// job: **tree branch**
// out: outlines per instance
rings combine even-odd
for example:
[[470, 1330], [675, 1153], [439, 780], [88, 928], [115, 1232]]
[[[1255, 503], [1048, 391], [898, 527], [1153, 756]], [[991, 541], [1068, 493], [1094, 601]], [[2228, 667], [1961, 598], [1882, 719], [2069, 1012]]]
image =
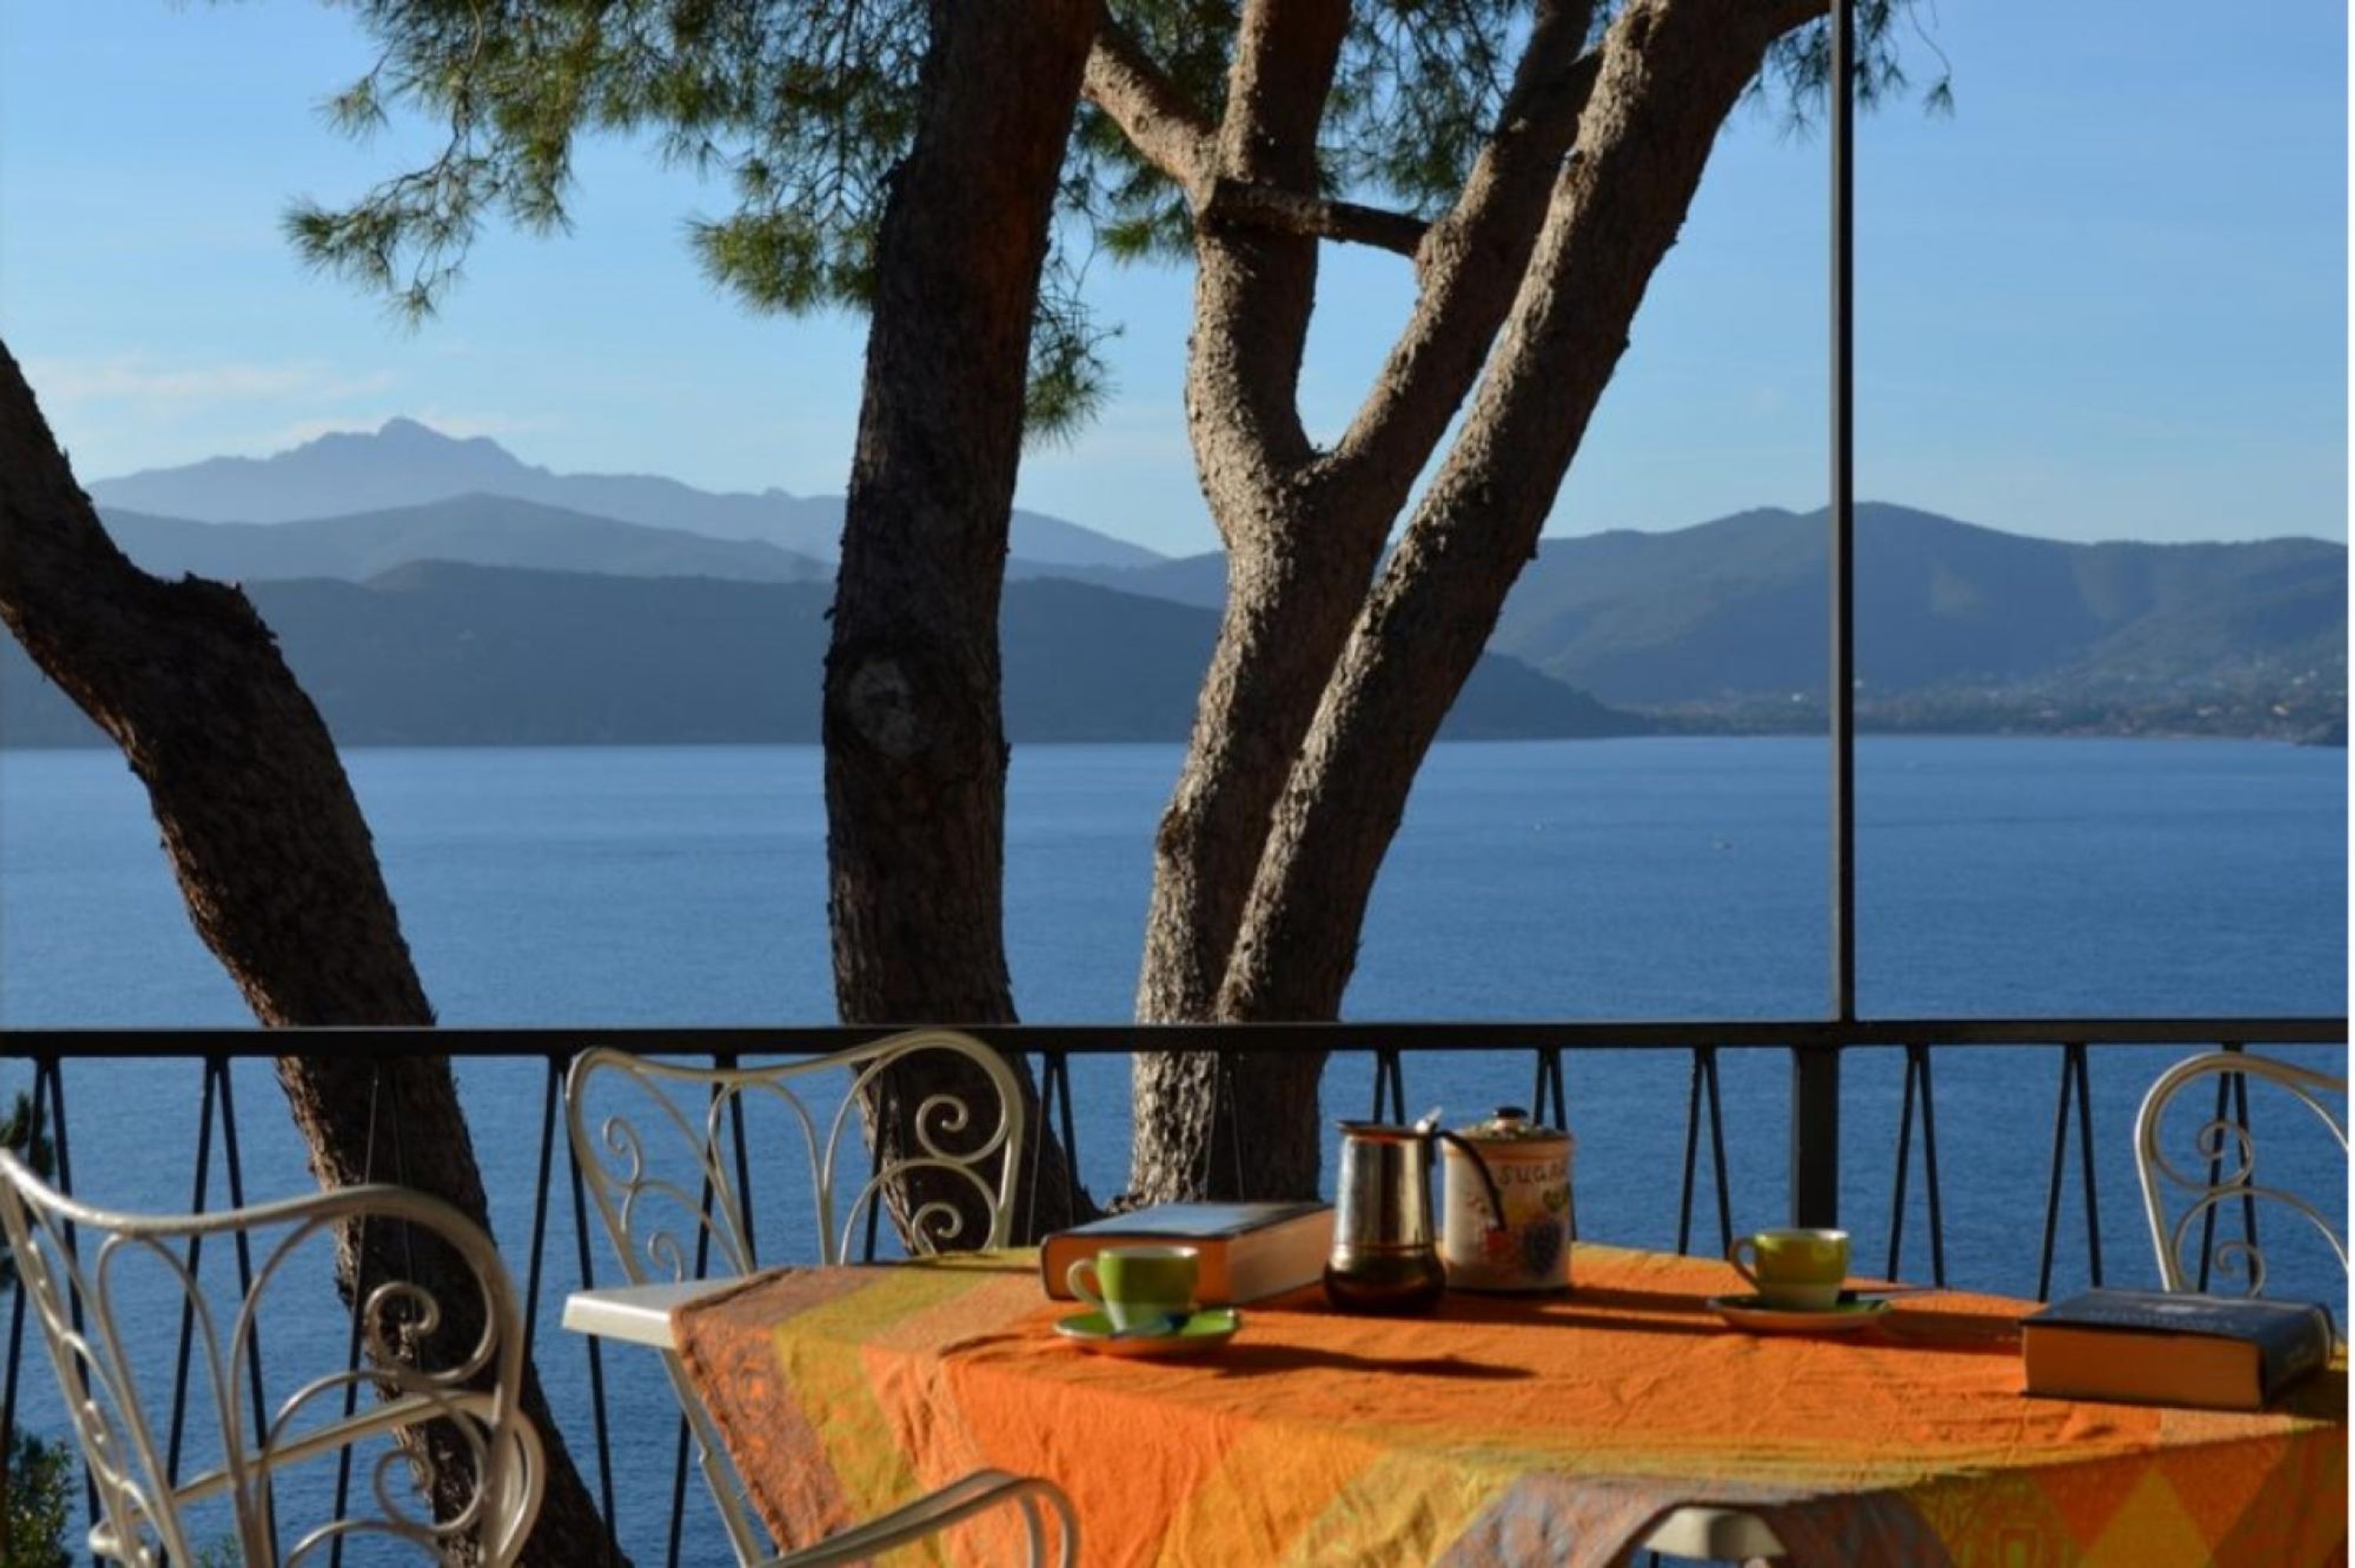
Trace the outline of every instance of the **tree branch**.
[[1325, 197], [1262, 181], [1222, 176], [1216, 166], [1219, 130], [1108, 10], [1102, 11], [1083, 80], [1085, 97], [1114, 122], [1135, 148], [1181, 188], [1201, 223], [1359, 244], [1413, 257], [1431, 225], [1410, 214]]
[[[1261, 225], [1213, 227], [1198, 227], [1196, 326], [1189, 350], [1187, 408], [1198, 462], [1222, 530], [1262, 530], [1273, 500], [1316, 456], [1298, 412], [1297, 389], [1316, 290], [1318, 245], [1316, 237]], [[1348, 0], [1248, 0], [1237, 27], [1224, 115], [1214, 146], [1215, 176], [1312, 198], [1318, 187], [1317, 134], [1348, 22]]]
[[1431, 228], [1416, 260], [1423, 280], [1421, 297], [1372, 390], [1335, 450], [1334, 463], [1345, 475], [1361, 475], [1386, 499], [1385, 516], [1401, 503], [1477, 376], [1528, 264], [1559, 169], [1578, 136], [1578, 127], [1601, 69], [1603, 50], [1583, 52], [1595, 8], [1591, 0], [1550, 0], [1540, 7], [1495, 132], [1477, 157], [1454, 208]]
[[1317, 178], [1316, 136], [1348, 24], [1348, 0], [1247, 0], [1238, 26], [1224, 120], [1218, 130], [1221, 173], [1297, 190], [1314, 190]]
[[1265, 185], [1221, 178], [1213, 180], [1208, 201], [1199, 205], [1199, 217], [1205, 225], [1257, 228], [1290, 235], [1356, 243], [1414, 258], [1431, 226], [1426, 220], [1407, 214], [1357, 203], [1305, 195]]
[[1102, 10], [1082, 79], [1083, 95], [1118, 125], [1130, 143], [1153, 164], [1179, 185], [1199, 209], [1214, 167], [1216, 127], [1105, 7]]
[[[412, 963], [364, 820], [325, 723], [289, 670], [272, 633], [238, 588], [190, 577], [165, 582], [137, 568], [109, 538], [5, 344], [0, 344], [0, 617], [37, 666], [112, 738], [143, 784], [192, 924], [263, 1025], [432, 1025], [434, 1014]], [[479, 1168], [446, 1058], [374, 1063], [330, 1053], [279, 1058], [278, 1072], [323, 1187], [384, 1178], [373, 1129], [380, 1103], [432, 1156], [397, 1173], [489, 1227]], [[549, 1490], [522, 1563], [530, 1568], [611, 1559], [613, 1544], [548, 1414], [536, 1372], [527, 1372], [523, 1408], [546, 1439]], [[357, 1267], [369, 1281], [413, 1280], [453, 1308], [474, 1298], [441, 1249], [395, 1246], [405, 1227], [378, 1227], [338, 1248], [338, 1277], [350, 1294]], [[436, 1508], [446, 1520], [466, 1505], [476, 1459], [453, 1431], [438, 1422], [401, 1440], [431, 1466]], [[473, 1342], [462, 1313], [442, 1330], [461, 1350]]]
[[37, 665], [117, 743], [148, 789], [195, 926], [264, 1024], [430, 1024], [434, 1022], [374, 856], [370, 837], [324, 723], [286, 667], [273, 637], [239, 588], [194, 577], [168, 583], [140, 571], [114, 546], [73, 477], [16, 364], [0, 345], [0, 615]]
[[1764, 26], [1774, 34], [1785, 32], [1806, 22], [1828, 15], [1830, 0], [1761, 0], [1757, 13], [1748, 20], [1752, 26]]

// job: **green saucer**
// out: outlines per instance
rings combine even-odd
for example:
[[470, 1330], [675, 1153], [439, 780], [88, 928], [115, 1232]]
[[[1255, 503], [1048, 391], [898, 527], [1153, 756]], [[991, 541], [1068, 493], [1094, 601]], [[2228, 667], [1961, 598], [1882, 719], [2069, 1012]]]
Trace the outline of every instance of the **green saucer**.
[[1100, 1311], [1085, 1311], [1060, 1319], [1055, 1325], [1055, 1332], [1085, 1349], [1103, 1354], [1145, 1358], [1174, 1358], [1204, 1354], [1229, 1342], [1241, 1325], [1241, 1314], [1231, 1308], [1207, 1308], [1191, 1314], [1176, 1332], [1116, 1336], [1110, 1320]]
[[1869, 1298], [1843, 1301], [1825, 1309], [1796, 1309], [1768, 1307], [1754, 1294], [1711, 1297], [1707, 1305], [1730, 1326], [1751, 1333], [1813, 1335], [1848, 1333], [1862, 1330], [1883, 1319], [1891, 1308], [1887, 1299]]

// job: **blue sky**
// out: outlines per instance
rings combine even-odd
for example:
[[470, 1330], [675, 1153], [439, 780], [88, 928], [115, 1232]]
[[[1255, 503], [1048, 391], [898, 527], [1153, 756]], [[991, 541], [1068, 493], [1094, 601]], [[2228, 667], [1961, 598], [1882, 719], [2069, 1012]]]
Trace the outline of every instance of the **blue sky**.
[[[410, 334], [344, 284], [305, 272], [279, 235], [278, 217], [296, 195], [342, 199], [418, 155], [414, 126], [357, 148], [325, 129], [314, 105], [369, 58], [348, 16], [314, 5], [101, 3], [0, 5], [0, 325], [85, 479], [226, 452], [264, 454], [316, 433], [410, 414], [561, 470], [660, 471], [710, 488], [841, 490], [856, 418], [861, 323], [751, 317], [703, 281], [683, 248], [681, 220], [725, 199], [627, 144], [600, 144], [581, 159], [572, 235], [546, 240], [491, 233], [440, 319]], [[2227, 18], [2208, 0], [1945, 0], [1922, 16], [1954, 70], [1955, 115], [1891, 109], [1859, 127], [1860, 490], [1999, 527], [2064, 537], [2230, 538], [2297, 533], [2345, 537], [2347, 515], [2347, 11], [2337, 0], [2279, 0]], [[1826, 192], [1821, 139], [1790, 139], [1772, 114], [1742, 114], [1724, 136], [1681, 242], [1657, 277], [1623, 364], [1570, 476], [1551, 531], [1674, 527], [1751, 505], [1822, 503]], [[1114, 405], [1078, 440], [1026, 461], [1020, 501], [1174, 553], [1214, 545], [1191, 471], [1179, 404], [1190, 279], [1183, 270], [1102, 267], [1092, 282], [1104, 315], [1120, 323]], [[1330, 247], [1304, 400], [1314, 429], [1339, 429], [1411, 299], [1400, 260]]]

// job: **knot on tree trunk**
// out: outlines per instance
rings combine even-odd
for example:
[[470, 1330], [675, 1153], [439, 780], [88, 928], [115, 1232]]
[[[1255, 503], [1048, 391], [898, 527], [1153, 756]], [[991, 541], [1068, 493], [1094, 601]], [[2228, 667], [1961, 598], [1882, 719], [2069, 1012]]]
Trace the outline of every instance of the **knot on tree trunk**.
[[918, 711], [914, 683], [899, 660], [890, 656], [872, 656], [860, 660], [843, 684], [843, 707], [855, 733], [868, 745], [896, 760], [912, 757], [922, 747], [925, 729]]

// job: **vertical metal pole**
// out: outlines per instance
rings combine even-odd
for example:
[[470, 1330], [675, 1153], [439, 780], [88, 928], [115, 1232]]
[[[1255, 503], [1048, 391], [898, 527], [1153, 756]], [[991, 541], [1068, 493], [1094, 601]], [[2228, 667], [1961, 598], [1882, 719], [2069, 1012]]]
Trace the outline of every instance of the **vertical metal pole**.
[[1929, 1044], [1924, 1043], [1908, 1049], [1918, 1054], [1925, 1189], [1934, 1284], [1943, 1287], [1947, 1282], [1943, 1241], [1942, 1192], [1937, 1158], [1934, 1082]]
[[[188, 1380], [191, 1368], [197, 1290], [201, 1266], [201, 1234], [188, 1237], [184, 1268], [186, 1275], [167, 1444], [166, 1487], [178, 1486]], [[215, 1059], [206, 1058], [201, 1065], [200, 1112], [190, 1213], [202, 1214], [206, 1210], [215, 1106]], [[13, 1428], [0, 1428], [2, 1441]]]
[[1071, 1089], [1067, 1055], [1059, 1052], [1052, 1054], [1053, 1072], [1059, 1088], [1058, 1106], [1065, 1160], [1065, 1187], [1066, 1214], [1076, 1218], [1081, 1212], [1080, 1147], [1076, 1135]]
[[[614, 1560], [614, 1534], [617, 1531], [610, 1426], [599, 1335], [582, 1335], [582, 1341], [588, 1362], [602, 1512], [608, 1528], [605, 1559], [609, 1568]], [[569, 1136], [565, 1140], [571, 1192], [580, 1285], [584, 1290], [595, 1287], [590, 1237], [588, 1210], [579, 1150]]]
[[1708, 1113], [1710, 1128], [1720, 1231], [1719, 1248], [1721, 1256], [1730, 1254], [1733, 1239], [1731, 1215], [1730, 1174], [1726, 1158], [1720, 1086], [1719, 1061], [1715, 1046], [1703, 1048]]
[[[1853, 694], [1854, 585], [1852, 103], [1854, 0], [1835, 0], [1830, 11], [1827, 90], [1831, 159], [1830, 373], [1831, 457], [1829, 569], [1830, 630], [1828, 711], [1831, 746], [1831, 1012], [1835, 1022], [1849, 1023], [1856, 1019]], [[1838, 1224], [1839, 1055], [1835, 1046], [1794, 1051], [1791, 1201], [1795, 1224], [1828, 1226]]]
[[1700, 1054], [1697, 1048], [1691, 1055], [1687, 1123], [1676, 1250], [1678, 1255], [1689, 1254], [1698, 1156], [1703, 1071]]
[[[9, 1479], [13, 1445], [5, 1438], [15, 1432], [22, 1365], [23, 1336], [27, 1291], [20, 1287], [9, 1291], [11, 1298], [5, 1378], [0, 1383], [0, 1484]], [[46, 1104], [44, 1097], [46, 1065], [37, 1057], [31, 1091], [24, 1157], [30, 1162], [41, 1144]], [[0, 1552], [12, 1562], [15, 1558], [9, 1510], [0, 1510]]]
[[1897, 1138], [1887, 1261], [1882, 1277], [1893, 1280], [1901, 1278], [1902, 1246], [1905, 1219], [1905, 1198], [1908, 1184], [1915, 1086], [1919, 1065], [1910, 1045], [1907, 1050], [1901, 1097], [1901, 1119]]
[[526, 1290], [522, 1347], [523, 1359], [528, 1363], [532, 1355], [541, 1289], [551, 1186], [552, 1159], [557, 1130], [556, 1114], [564, 1069], [561, 1056], [553, 1054], [548, 1058], [543, 1097], [543, 1114]]
[[1832, 7], [1828, 99], [1832, 152], [1830, 313], [1831, 317], [1830, 633], [1829, 715], [1832, 752], [1832, 1013], [1843, 1023], [1856, 1018], [1854, 747], [1854, 679], [1853, 221], [1853, 120], [1850, 101], [1854, 35], [1853, 0], [1841, 0]]
[[1794, 1225], [1830, 1228], [1838, 1224], [1840, 1092], [1840, 1054], [1835, 1046], [1805, 1046], [1793, 1049], [1791, 1208]]

